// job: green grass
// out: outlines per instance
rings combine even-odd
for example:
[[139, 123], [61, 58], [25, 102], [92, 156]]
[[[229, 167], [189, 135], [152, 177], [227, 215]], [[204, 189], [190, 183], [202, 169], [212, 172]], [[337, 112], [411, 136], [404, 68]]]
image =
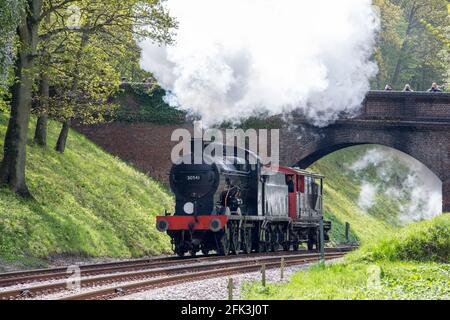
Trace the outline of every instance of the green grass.
[[433, 262], [450, 263], [450, 214], [446, 213], [431, 220], [412, 224], [396, 233], [386, 238], [382, 237], [377, 241], [372, 243], [368, 243], [363, 246], [356, 252], [352, 253], [348, 258], [352, 261], [361, 261], [374, 262], [383, 260], [390, 261], [402, 261]]
[[[19, 261], [26, 264], [41, 263], [40, 258], [56, 254], [73, 254], [85, 256], [135, 257], [147, 254], [158, 254], [168, 251], [170, 245], [167, 237], [156, 231], [154, 217], [172, 206], [173, 200], [164, 187], [118, 159], [106, 153], [83, 136], [74, 131], [70, 133], [67, 150], [63, 155], [53, 151], [60, 125], [50, 121], [49, 130], [48, 148], [44, 149], [29, 143], [27, 157], [27, 179], [30, 190], [34, 196], [34, 200], [25, 200], [17, 196], [5, 188], [0, 188], [0, 259], [7, 261]], [[0, 114], [0, 145], [1, 151], [7, 124], [7, 116]], [[33, 124], [30, 130], [30, 139], [34, 129]]]
[[329, 265], [317, 265], [307, 270], [296, 273], [288, 284], [270, 284], [266, 287], [262, 287], [259, 283], [247, 283], [243, 289], [244, 297], [248, 299], [415, 299], [450, 299], [450, 266], [449, 262], [450, 242], [450, 214], [445, 214], [432, 220], [413, 224], [386, 238], [381, 237], [376, 241], [366, 244], [359, 250], [351, 254], [342, 262]]
[[266, 299], [275, 300], [356, 300], [412, 299], [416, 300], [429, 299], [450, 299], [450, 285], [449, 276], [450, 268], [449, 264], [401, 262], [381, 262], [373, 265], [368, 265], [363, 263], [349, 264], [318, 265], [304, 272], [299, 272], [293, 276], [290, 282], [284, 285], [270, 285], [263, 287], [258, 283], [245, 284], [242, 289], [245, 299], [256, 300]]

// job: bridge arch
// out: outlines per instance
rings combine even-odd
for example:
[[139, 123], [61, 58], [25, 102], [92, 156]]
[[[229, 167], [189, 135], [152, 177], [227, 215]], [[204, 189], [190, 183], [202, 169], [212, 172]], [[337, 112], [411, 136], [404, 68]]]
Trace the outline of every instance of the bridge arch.
[[371, 141], [346, 143], [325, 143], [317, 144], [315, 143], [311, 145], [305, 146], [304, 153], [304, 157], [299, 161], [292, 165], [305, 169], [324, 157], [340, 150], [361, 145], [369, 145], [389, 147], [390, 148], [407, 155], [421, 163], [431, 171], [441, 180], [441, 173], [439, 170], [439, 166], [435, 166], [434, 163], [427, 163], [427, 158], [422, 156], [421, 152], [416, 152], [404, 144], [398, 143], [400, 144], [393, 145], [377, 142], [377, 139], [372, 139]]
[[[442, 190], [442, 182], [439, 177], [430, 170], [426, 165], [414, 158], [399, 150], [384, 146], [375, 144], [355, 144], [353, 145], [341, 145], [323, 151], [317, 152], [310, 157], [305, 158], [304, 164], [306, 169], [310, 165], [313, 160], [317, 160], [340, 151], [347, 149], [344, 154], [351, 155], [355, 155], [356, 151], [357, 158], [352, 156], [350, 162], [346, 156], [342, 168], [343, 172], [351, 173], [357, 177], [360, 177], [360, 185], [361, 189], [358, 203], [361, 207], [362, 199], [371, 199], [366, 203], [371, 203], [375, 198], [365, 192], [363, 187], [369, 185], [373, 189], [382, 193], [389, 189], [393, 185], [387, 184], [396, 174], [394, 169], [399, 162], [402, 167], [411, 168], [406, 177], [402, 175], [404, 179], [395, 179], [395, 189], [400, 193], [393, 193], [392, 197], [407, 196], [409, 200], [402, 208], [398, 216], [405, 216], [413, 215], [417, 218], [425, 218], [434, 216], [442, 212], [441, 202], [443, 197]], [[371, 177], [374, 171], [379, 177], [377, 181], [370, 180], [366, 180], [369, 172]], [[355, 146], [367, 146], [367, 148], [355, 148]], [[335, 157], [333, 161], [337, 161]]]

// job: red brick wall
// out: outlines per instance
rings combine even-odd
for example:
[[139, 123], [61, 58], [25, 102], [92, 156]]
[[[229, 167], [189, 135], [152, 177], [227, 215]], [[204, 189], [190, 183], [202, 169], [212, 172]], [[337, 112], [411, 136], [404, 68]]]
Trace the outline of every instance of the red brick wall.
[[[77, 130], [85, 135], [101, 147], [110, 153], [117, 156], [156, 179], [167, 183], [168, 174], [171, 166], [171, 151], [173, 147], [178, 142], [171, 142], [171, 136], [173, 131], [179, 128], [179, 126], [159, 125], [148, 123], [133, 124], [129, 123], [110, 123], [90, 126], [77, 126]], [[187, 130], [190, 127], [186, 126]]]

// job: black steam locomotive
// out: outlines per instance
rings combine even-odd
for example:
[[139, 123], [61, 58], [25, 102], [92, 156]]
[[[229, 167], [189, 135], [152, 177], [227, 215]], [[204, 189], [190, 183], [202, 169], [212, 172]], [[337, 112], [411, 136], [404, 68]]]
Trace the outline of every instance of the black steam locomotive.
[[[323, 177], [297, 168], [262, 166], [257, 156], [248, 150], [232, 147], [210, 144], [215, 148], [223, 148], [223, 153], [219, 156], [203, 157], [200, 162], [195, 162], [193, 154], [180, 159], [172, 168], [170, 174], [170, 185], [176, 199], [175, 215], [157, 216], [157, 229], [162, 232], [167, 232], [171, 238], [174, 252], [180, 256], [184, 256], [188, 252], [193, 255], [200, 251], [204, 254], [214, 251], [222, 255], [237, 254], [241, 251], [245, 253], [275, 251], [281, 248], [287, 251], [292, 248], [297, 251], [301, 243], [306, 243], [309, 250], [320, 247], [319, 227], [320, 221], [323, 217]], [[328, 241], [328, 233], [332, 224], [324, 220], [324, 239]]]

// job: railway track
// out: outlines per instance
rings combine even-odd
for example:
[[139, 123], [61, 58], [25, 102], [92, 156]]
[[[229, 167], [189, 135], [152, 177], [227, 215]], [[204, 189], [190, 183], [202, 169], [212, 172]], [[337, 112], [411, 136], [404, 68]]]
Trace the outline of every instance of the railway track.
[[[78, 286], [84, 290], [101, 286], [108, 286], [92, 293], [81, 293], [70, 295], [66, 298], [75, 299], [111, 298], [124, 294], [128, 294], [160, 286], [167, 286], [180, 282], [201, 279], [205, 277], [221, 276], [229, 274], [257, 271], [264, 263], [268, 269], [280, 265], [280, 258], [284, 258], [286, 266], [318, 261], [318, 253], [302, 252], [278, 252], [240, 256], [208, 256], [193, 258], [182, 258], [170, 257], [80, 266], [80, 279], [69, 278], [66, 268], [45, 269], [4, 274], [0, 275], [0, 286], [15, 286], [15, 289], [0, 291], [0, 300], [23, 299], [44, 296], [59, 292], [67, 292], [71, 294], [70, 289], [74, 280], [78, 281]], [[353, 249], [353, 247], [328, 249], [326, 253], [326, 259], [332, 259], [343, 256], [347, 252]], [[52, 283], [39, 284], [39, 282], [50, 281]]]
[[[233, 266], [222, 268], [214, 268], [203, 271], [190, 271], [184, 274], [179, 274], [162, 278], [152, 279], [121, 285], [112, 286], [100, 289], [79, 293], [72, 294], [57, 300], [106, 300], [147, 290], [169, 286], [187, 282], [238, 274], [260, 271], [263, 263], [266, 269], [280, 268], [280, 258], [276, 258], [275, 260], [270, 262], [266, 258], [258, 263], [239, 266]], [[318, 253], [311, 257], [305, 257], [285, 260], [284, 266], [301, 265], [318, 261]], [[330, 260], [342, 257], [346, 253], [329, 253], [325, 255], [325, 260]]]

